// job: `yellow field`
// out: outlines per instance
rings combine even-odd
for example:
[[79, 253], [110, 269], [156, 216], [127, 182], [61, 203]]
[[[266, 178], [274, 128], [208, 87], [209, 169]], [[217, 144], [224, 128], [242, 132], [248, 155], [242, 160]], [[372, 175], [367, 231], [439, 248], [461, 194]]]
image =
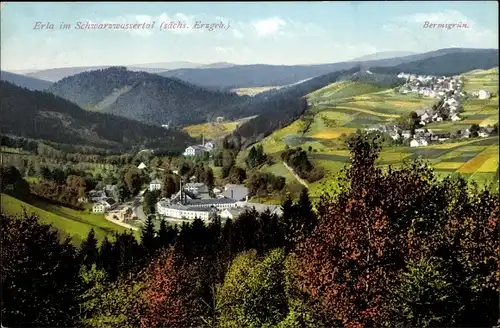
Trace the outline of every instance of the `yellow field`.
[[334, 139], [339, 137], [343, 134], [349, 135], [350, 134], [355, 132], [357, 130], [354, 128], [349, 128], [339, 127], [331, 130], [323, 131], [314, 134], [311, 136], [315, 138], [326, 139]]
[[[335, 108], [339, 110], [340, 110], [344, 109], [357, 111], [368, 114], [381, 117], [392, 118], [398, 118], [401, 116], [399, 115], [393, 114], [379, 113], [371, 110], [358, 108], [354, 107], [347, 106], [344, 106], [340, 107]], [[355, 105], [355, 103], [346, 103], [346, 105]]]
[[465, 164], [462, 162], [442, 162], [435, 165], [434, 164], [434, 168], [439, 169], [450, 169], [454, 170], [458, 169]]
[[495, 115], [483, 120], [479, 125], [482, 126], [486, 126], [491, 125], [491, 126], [497, 123], [498, 123], [498, 115]]
[[458, 170], [461, 173], [473, 173], [478, 171], [483, 165], [487, 161], [490, 159], [491, 155], [483, 152], [467, 162]]
[[494, 173], [498, 170], [499, 166], [498, 156], [496, 155], [492, 155], [494, 156], [489, 157], [489, 159], [485, 161], [481, 167], [477, 170], [477, 172], [486, 173]]
[[468, 141], [462, 142], [446, 143], [440, 144], [436, 144], [428, 146], [428, 148], [435, 149], [449, 149], [476, 142], [478, 140], [470, 140]]

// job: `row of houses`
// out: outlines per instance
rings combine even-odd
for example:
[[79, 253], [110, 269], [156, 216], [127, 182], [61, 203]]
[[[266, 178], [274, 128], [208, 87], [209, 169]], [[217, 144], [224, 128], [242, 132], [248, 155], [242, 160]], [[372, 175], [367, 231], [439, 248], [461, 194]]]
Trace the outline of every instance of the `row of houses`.
[[[395, 125], [381, 125], [383, 124], [366, 129], [366, 131], [376, 131], [389, 134], [393, 140], [410, 140], [410, 147], [420, 147], [427, 146], [429, 143], [442, 142], [450, 139], [452, 135], [450, 133], [442, 132], [435, 132], [430, 129], [424, 128], [416, 128], [413, 134], [411, 130], [401, 130]], [[490, 126], [480, 127], [478, 133], [478, 137], [489, 137], [494, 130], [494, 127]], [[460, 130], [453, 136], [459, 138], [471, 138], [471, 133], [469, 128]]]

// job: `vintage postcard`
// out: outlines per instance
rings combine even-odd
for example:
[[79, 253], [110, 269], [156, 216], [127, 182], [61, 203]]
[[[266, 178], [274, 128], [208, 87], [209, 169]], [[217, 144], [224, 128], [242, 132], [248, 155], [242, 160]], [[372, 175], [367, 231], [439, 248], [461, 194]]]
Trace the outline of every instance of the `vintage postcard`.
[[8, 2], [1, 2], [1, 71], [0, 92], [2, 327], [218, 327], [223, 328], [264, 327], [500, 327], [500, 266], [498, 1], [147, 2]]

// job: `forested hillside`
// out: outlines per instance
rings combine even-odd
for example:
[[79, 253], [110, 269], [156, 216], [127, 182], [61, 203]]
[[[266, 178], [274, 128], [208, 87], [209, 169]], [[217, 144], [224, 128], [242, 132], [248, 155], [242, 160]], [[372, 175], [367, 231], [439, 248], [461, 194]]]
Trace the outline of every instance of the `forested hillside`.
[[2, 134], [8, 134], [37, 139], [41, 139], [64, 144], [86, 145], [104, 148], [126, 149], [131, 147], [148, 146], [152, 147], [166, 144], [173, 149], [181, 150], [194, 140], [183, 132], [171, 131], [158, 127], [148, 125], [132, 120], [107, 114], [85, 111], [73, 103], [49, 93], [36, 91], [31, 91], [3, 81], [0, 84], [1, 89], [0, 94], [1, 98], [0, 125]]
[[477, 69], [488, 69], [499, 66], [498, 49], [484, 49], [480, 50], [474, 49], [465, 49], [464, 51], [446, 54], [434, 57], [401, 64], [393, 67], [379, 67], [373, 66], [369, 71], [380, 73], [393, 73], [406, 72], [416, 74], [423, 74], [449, 76], [461, 74], [465, 72]]
[[245, 101], [247, 97], [241, 97], [232, 93], [225, 93], [207, 90], [176, 79], [172, 79], [149, 73], [128, 71], [125, 67], [111, 67], [111, 68], [81, 73], [76, 75], [65, 78], [54, 84], [49, 90], [54, 94], [74, 102], [84, 109], [101, 111], [111, 113], [149, 123], [159, 125], [170, 121], [174, 124], [186, 125], [204, 122], [214, 116], [221, 115], [231, 116], [231, 112], [224, 111], [227, 106]]

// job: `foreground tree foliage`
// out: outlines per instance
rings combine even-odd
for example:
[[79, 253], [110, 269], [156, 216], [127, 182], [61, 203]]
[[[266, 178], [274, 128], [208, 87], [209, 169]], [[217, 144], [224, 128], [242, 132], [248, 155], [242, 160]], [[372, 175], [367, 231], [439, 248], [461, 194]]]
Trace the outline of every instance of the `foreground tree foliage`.
[[80, 320], [79, 324], [84, 327], [101, 328], [123, 327], [128, 328], [137, 327], [144, 307], [140, 297], [143, 286], [140, 281], [132, 280], [125, 280], [121, 279], [115, 282], [109, 281], [107, 275], [104, 270], [99, 269], [94, 265], [89, 269], [83, 266], [81, 274], [86, 290], [80, 295]]
[[298, 246], [300, 288], [319, 300], [325, 313], [343, 322], [348, 327], [379, 326], [412, 326], [427, 327], [439, 325], [493, 326], [498, 318], [499, 264], [499, 242], [498, 195], [469, 188], [463, 179], [447, 179], [438, 183], [429, 167], [417, 161], [398, 169], [389, 169], [386, 173], [375, 166], [378, 148], [376, 141], [360, 135], [350, 140], [352, 165], [346, 170], [344, 188], [335, 196], [325, 195], [318, 204], [319, 224], [313, 235]]
[[19, 220], [2, 216], [2, 323], [7, 326], [146, 327], [274, 327], [278, 328], [321, 327], [493, 327], [499, 318], [500, 272], [500, 208], [498, 191], [480, 190], [459, 177], [437, 180], [432, 170], [418, 160], [396, 168], [381, 169], [375, 165], [380, 143], [376, 136], [359, 134], [347, 139], [351, 150], [351, 162], [339, 179], [336, 194], [325, 194], [314, 207], [305, 188], [297, 200], [286, 199], [282, 205], [283, 216], [249, 209], [234, 220], [203, 222], [200, 218], [173, 228], [162, 222], [157, 232], [152, 222], [145, 226], [140, 243], [129, 233], [117, 234], [111, 239], [105, 238], [99, 246], [92, 230], [78, 252], [66, 241], [60, 242], [56, 233], [27, 215]]
[[2, 325], [10, 327], [41, 327], [74, 326], [74, 320], [78, 312], [78, 302], [77, 297], [80, 292], [79, 265], [76, 250], [70, 243], [68, 239], [60, 243], [58, 233], [48, 225], [40, 224], [35, 217], [26, 214], [21, 218], [10, 218], [1, 214], [1, 244], [2, 310]]
[[177, 262], [173, 251], [165, 251], [151, 263], [146, 272], [145, 277], [145, 288], [142, 294], [145, 305], [145, 312], [140, 321], [140, 327], [197, 327], [203, 325], [202, 317], [203, 313], [195, 310], [200, 308], [195, 303], [203, 301], [197, 298], [192, 294], [195, 289], [196, 279], [193, 279], [193, 267], [185, 263], [181, 264]]

